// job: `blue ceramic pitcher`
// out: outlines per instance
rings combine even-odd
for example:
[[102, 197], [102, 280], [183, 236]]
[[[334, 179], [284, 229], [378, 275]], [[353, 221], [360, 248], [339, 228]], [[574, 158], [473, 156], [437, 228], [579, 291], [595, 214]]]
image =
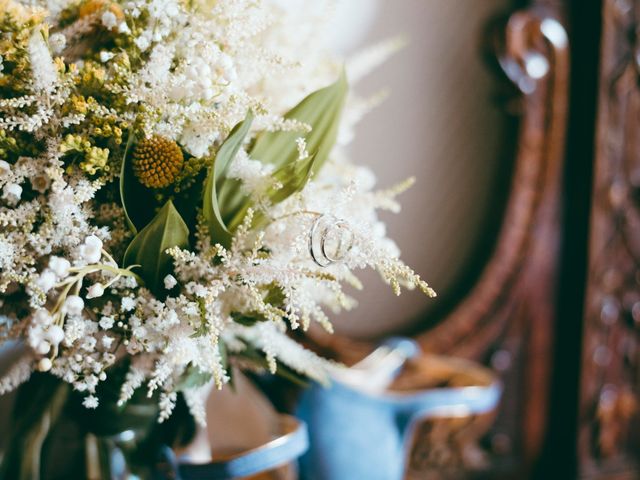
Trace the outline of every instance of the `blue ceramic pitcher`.
[[[335, 378], [329, 389], [318, 385], [312, 387], [304, 393], [299, 404], [298, 415], [307, 423], [310, 437], [310, 448], [301, 460], [301, 478], [305, 480], [401, 480], [406, 470], [406, 459], [415, 427], [426, 419], [476, 415], [490, 412], [496, 408], [501, 394], [501, 385], [489, 370], [467, 361], [452, 359], [452, 369], [459, 372], [469, 380], [469, 386], [421, 389], [401, 392], [382, 389], [375, 391], [367, 385], [378, 382], [375, 368], [364, 368], [364, 374], [352, 381], [345, 381], [345, 374]], [[405, 350], [404, 358], [418, 355], [416, 344], [407, 344], [406, 339], [391, 348], [391, 358], [382, 358], [383, 371], [391, 363], [391, 377], [400, 371], [402, 362], [398, 362], [398, 350]], [[447, 360], [442, 357], [431, 357], [441, 362]], [[407, 350], [407, 345], [413, 345], [413, 352]], [[428, 356], [419, 361], [430, 361]], [[373, 356], [381, 357], [379, 350]]]

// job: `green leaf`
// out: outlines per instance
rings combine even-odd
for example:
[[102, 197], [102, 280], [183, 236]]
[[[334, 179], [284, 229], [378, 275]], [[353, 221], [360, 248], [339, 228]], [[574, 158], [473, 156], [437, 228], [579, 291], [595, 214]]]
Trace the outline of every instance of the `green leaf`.
[[[260, 133], [249, 153], [251, 158], [277, 166], [275, 175], [284, 187], [278, 192], [272, 192], [270, 200], [274, 203], [281, 202], [290, 195], [302, 189], [311, 176], [318, 172], [327, 159], [336, 141], [340, 118], [348, 88], [345, 75], [343, 71], [340, 78], [331, 85], [311, 93], [284, 116], [288, 119], [294, 119], [309, 125], [312, 129], [309, 133], [276, 131]], [[218, 197], [221, 207], [222, 217], [229, 223], [228, 231], [232, 232], [242, 221], [250, 205], [249, 199], [241, 193], [239, 181], [226, 181], [220, 187]], [[301, 162], [298, 160], [299, 154], [296, 140], [301, 137], [305, 139], [309, 158]]]
[[[266, 194], [266, 196], [272, 204], [280, 203], [290, 196], [302, 190], [313, 174], [313, 168], [316, 163], [316, 156], [309, 156], [307, 159], [294, 161], [284, 165], [274, 172], [272, 176], [281, 186], [281, 188], [270, 188]], [[229, 224], [229, 228], [232, 232], [241, 224], [247, 212], [251, 205], [247, 201], [242, 208], [233, 218]], [[253, 227], [260, 226], [263, 222], [265, 218], [263, 212], [256, 212], [253, 221]]]
[[130, 131], [122, 160], [119, 183], [119, 190], [121, 203], [125, 214], [125, 219], [128, 226], [134, 234], [138, 234], [138, 229], [150, 222], [154, 210], [149, 206], [157, 204], [151, 192], [142, 185], [134, 175], [133, 168], [129, 153], [132, 145], [135, 143], [135, 135]]
[[340, 117], [348, 89], [346, 76], [343, 70], [338, 80], [331, 85], [311, 93], [284, 116], [288, 119], [294, 119], [311, 126], [312, 130], [305, 135], [298, 132], [265, 132], [259, 135], [250, 153], [251, 157], [263, 162], [281, 166], [295, 162], [298, 158], [297, 138], [301, 137], [305, 139], [309, 153], [315, 157], [315, 166], [318, 170], [325, 162], [335, 143], [338, 131]]
[[119, 183], [119, 188], [121, 203], [123, 207], [126, 222], [131, 231], [136, 235], [137, 230], [131, 219], [127, 209], [128, 201], [128, 195], [124, 192], [129, 192], [129, 184], [131, 177], [129, 173], [127, 158], [129, 150], [134, 140], [134, 135], [130, 131], [122, 160]]
[[203, 203], [203, 214], [208, 226], [212, 243], [219, 243], [225, 247], [229, 246], [231, 239], [231, 234], [226, 225], [222, 217], [217, 190], [217, 185], [224, 184], [225, 173], [230, 163], [235, 157], [247, 134], [251, 126], [253, 119], [253, 114], [248, 112], [246, 118], [241, 122], [235, 126], [216, 154], [205, 183]]
[[231, 315], [232, 318], [235, 322], [248, 327], [252, 326], [259, 322], [269, 321], [265, 316], [257, 312], [251, 312], [247, 314], [236, 312], [232, 312]]
[[182, 391], [187, 390], [192, 388], [196, 388], [204, 385], [211, 380], [212, 376], [211, 373], [206, 372], [202, 372], [199, 368], [193, 365], [189, 365], [175, 387], [176, 391]]
[[141, 276], [150, 290], [154, 292], [161, 291], [163, 280], [166, 275], [171, 272], [172, 264], [172, 259], [165, 251], [172, 247], [188, 248], [189, 244], [189, 230], [170, 199], [147, 226], [137, 234], [125, 252], [124, 259], [125, 266], [134, 265], [140, 265]]

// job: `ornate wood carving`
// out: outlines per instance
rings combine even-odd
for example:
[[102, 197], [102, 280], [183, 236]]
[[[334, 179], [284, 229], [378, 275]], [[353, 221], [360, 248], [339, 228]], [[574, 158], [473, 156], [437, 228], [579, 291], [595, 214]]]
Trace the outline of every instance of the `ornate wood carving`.
[[[560, 228], [559, 222], [561, 179], [567, 118], [569, 61], [567, 34], [554, 8], [535, 7], [513, 14], [509, 19], [496, 46], [501, 67], [519, 91], [520, 131], [511, 191], [500, 234], [493, 254], [476, 285], [456, 308], [433, 328], [418, 335], [417, 339], [426, 351], [475, 359], [490, 365], [501, 374], [504, 384], [504, 401], [489, 442], [496, 469], [503, 470], [532, 461], [540, 449], [546, 422], [552, 346], [552, 327], [554, 320], [554, 280], [557, 276]], [[348, 363], [362, 356], [371, 346], [339, 336], [318, 336], [316, 340], [325, 353], [337, 353], [338, 358]]]
[[512, 189], [501, 233], [494, 252], [477, 285], [457, 308], [437, 327], [421, 335], [420, 340], [425, 349], [486, 361], [503, 375], [505, 402], [492, 438], [494, 454], [507, 453], [506, 457], [527, 463], [535, 458], [541, 446], [547, 414], [547, 401], [551, 358], [552, 332], [559, 247], [559, 219], [561, 182], [568, 103], [568, 74], [569, 66], [567, 34], [555, 13], [551, 9], [534, 8], [512, 14], [507, 24], [504, 46], [499, 53], [500, 65], [522, 93], [522, 119]]
[[588, 280], [584, 324], [579, 440], [580, 472], [584, 478], [638, 478], [639, 443], [638, 438], [638, 391], [640, 387], [640, 232], [640, 47], [640, 2], [631, 0], [606, 0], [604, 4], [597, 142], [593, 189]]

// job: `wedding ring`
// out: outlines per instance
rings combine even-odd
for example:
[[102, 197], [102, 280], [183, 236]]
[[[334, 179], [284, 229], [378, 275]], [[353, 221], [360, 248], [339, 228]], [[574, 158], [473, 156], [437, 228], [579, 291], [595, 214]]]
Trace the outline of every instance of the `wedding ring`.
[[325, 214], [318, 217], [314, 222], [309, 233], [309, 252], [314, 262], [321, 267], [326, 267], [332, 264], [343, 260], [353, 247], [354, 239], [354, 235], [347, 222], [330, 215]]

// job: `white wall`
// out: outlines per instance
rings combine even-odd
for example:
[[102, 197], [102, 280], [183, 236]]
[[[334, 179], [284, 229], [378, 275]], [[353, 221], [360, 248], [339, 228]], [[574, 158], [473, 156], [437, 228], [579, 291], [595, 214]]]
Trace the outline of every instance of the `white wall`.
[[[359, 91], [372, 93], [383, 87], [391, 89], [391, 97], [360, 124], [351, 151], [356, 162], [370, 162], [383, 185], [390, 185], [412, 175], [417, 177], [418, 183], [402, 197], [404, 207], [401, 215], [387, 215], [390, 236], [396, 239], [406, 260], [438, 291], [445, 292], [452, 287], [471, 258], [473, 248], [485, 231], [486, 217], [490, 199], [495, 197], [491, 184], [501, 166], [498, 160], [503, 136], [504, 117], [492, 98], [495, 91], [495, 77], [482, 60], [481, 47], [483, 30], [489, 18], [508, 9], [509, 0], [389, 0], [379, 2], [379, 14], [364, 40], [365, 44], [403, 32], [409, 38], [410, 44], [360, 85]], [[430, 300], [414, 292], [405, 292], [397, 299], [374, 273], [363, 276], [367, 289], [355, 295], [362, 304], [357, 310], [339, 316], [336, 320], [338, 330], [355, 335], [376, 335], [404, 327], [429, 310], [439, 300]]]

